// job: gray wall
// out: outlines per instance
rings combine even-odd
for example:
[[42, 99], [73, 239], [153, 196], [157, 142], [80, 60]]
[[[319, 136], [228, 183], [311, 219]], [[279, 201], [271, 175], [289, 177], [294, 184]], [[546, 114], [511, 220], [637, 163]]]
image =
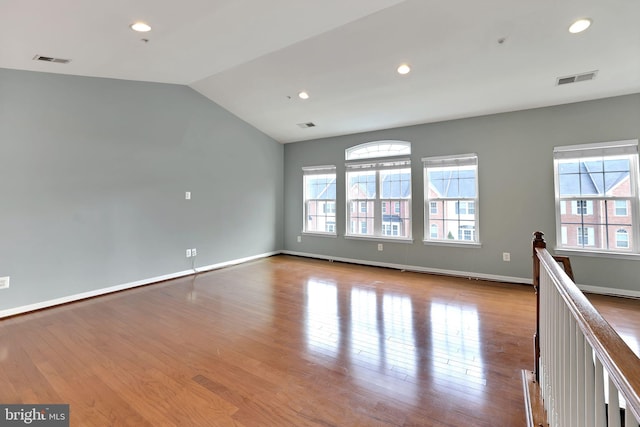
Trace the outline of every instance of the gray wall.
[[[0, 290], [0, 310], [31, 304], [191, 269], [191, 261], [185, 258], [186, 248], [198, 248], [197, 266], [204, 266], [279, 250], [283, 247], [283, 146], [186, 86], [57, 75], [0, 69], [0, 276], [11, 276], [11, 289]], [[184, 201], [184, 191], [192, 191], [192, 201]]]
[[[545, 232], [549, 248], [553, 249], [555, 241], [555, 224], [552, 150], [554, 146], [640, 138], [640, 94], [587, 102], [408, 127], [290, 144], [285, 145], [285, 249], [294, 252], [437, 269], [522, 278], [531, 278], [531, 233], [537, 230]], [[377, 242], [344, 239], [345, 219], [344, 150], [353, 145], [383, 139], [407, 140], [413, 143], [412, 163], [413, 217], [413, 244], [384, 242], [384, 252], [377, 252]], [[476, 152], [479, 157], [479, 212], [481, 249], [423, 245], [423, 187], [422, 157], [465, 153]], [[336, 164], [338, 184], [337, 217], [338, 239], [303, 235], [301, 244], [295, 239], [302, 231], [302, 166]], [[640, 259], [635, 260], [571, 256], [577, 282], [584, 285], [640, 291]], [[511, 262], [502, 262], [502, 252], [511, 252]]]

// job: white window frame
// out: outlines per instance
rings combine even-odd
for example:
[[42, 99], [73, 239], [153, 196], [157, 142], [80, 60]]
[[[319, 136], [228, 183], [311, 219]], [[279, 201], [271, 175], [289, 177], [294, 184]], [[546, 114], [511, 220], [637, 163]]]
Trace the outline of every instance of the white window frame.
[[[554, 173], [556, 216], [556, 252], [561, 253], [578, 253], [589, 256], [600, 256], [620, 258], [636, 258], [640, 256], [640, 200], [638, 191], [640, 179], [638, 153], [638, 140], [619, 141], [563, 146], [554, 147]], [[573, 160], [577, 161], [601, 158], [615, 159], [620, 158], [629, 159], [630, 194], [623, 196], [619, 196], [611, 194], [585, 195], [560, 195], [560, 189], [559, 166], [562, 161]], [[567, 241], [563, 241], [563, 234], [562, 229], [566, 224], [562, 223], [561, 218], [565, 213], [562, 209], [563, 202], [571, 202], [571, 214], [583, 217], [589, 215], [589, 208], [593, 209], [596, 204], [605, 205], [605, 223], [600, 226], [604, 231], [600, 232], [599, 239], [609, 243], [607, 248], [599, 247], [594, 240], [593, 236], [589, 235], [587, 245], [580, 247], [569, 245]], [[615, 200], [627, 200], [628, 213], [630, 217], [629, 248], [618, 248], [616, 244], [617, 229], [622, 225], [608, 220], [608, 215], [616, 216]], [[587, 206], [587, 215], [577, 214], [577, 210], [572, 210], [578, 200], [591, 201]], [[576, 224], [577, 228], [591, 228], [598, 225], [582, 220]]]
[[[359, 204], [356, 212], [350, 209], [346, 209], [346, 222], [351, 225], [354, 220], [359, 222], [357, 228], [350, 227], [346, 230], [345, 237], [356, 239], [390, 240], [404, 242], [412, 242], [413, 219], [411, 218], [412, 208], [412, 189], [411, 176], [409, 178], [409, 197], [397, 199], [382, 198], [381, 177], [381, 172], [408, 169], [411, 175], [411, 160], [407, 157], [399, 157], [394, 154], [411, 155], [411, 142], [386, 140], [365, 143], [349, 148], [345, 151], [346, 166], [346, 194], [347, 204], [358, 203], [367, 203], [368, 208], [366, 212], [361, 212]], [[370, 171], [375, 174], [375, 198], [361, 199], [350, 199], [350, 173]], [[400, 213], [405, 221], [407, 236], [400, 236], [400, 224], [389, 224], [383, 220], [385, 214], [391, 215], [393, 211], [394, 216]], [[359, 213], [366, 213], [368, 218], [372, 218], [372, 224], [366, 225], [368, 234], [362, 234], [362, 218], [356, 218]], [[396, 210], [396, 202], [400, 206], [404, 200], [408, 205], [405, 213], [401, 206], [398, 213]], [[383, 203], [387, 208], [387, 214], [383, 210]], [[368, 228], [372, 225], [373, 229]]]
[[[469, 247], [480, 247], [479, 208], [478, 154], [473, 153], [465, 154], [422, 158], [423, 166], [424, 192], [424, 226], [425, 234], [423, 238], [424, 244], [447, 245]], [[430, 193], [429, 170], [438, 168], [449, 169], [463, 168], [474, 171], [475, 181], [475, 197], [431, 197]], [[458, 225], [451, 234], [459, 237], [461, 232], [464, 238], [467, 234], [460, 231], [460, 223], [473, 222], [472, 241], [462, 239], [454, 240], [449, 239], [446, 227], [439, 227], [443, 235], [439, 238], [433, 238], [431, 231], [431, 215], [439, 215], [440, 210], [442, 215], [446, 215], [446, 210], [441, 210], [440, 206], [444, 206], [450, 201], [452, 208], [460, 212], [464, 209], [464, 213], [457, 213]], [[437, 207], [435, 213], [431, 206], [431, 202], [436, 202]], [[445, 223], [444, 219], [440, 222]]]
[[[336, 226], [336, 198], [322, 198], [314, 199], [308, 198], [307, 191], [307, 180], [311, 178], [324, 175], [333, 176], [333, 184], [335, 187], [337, 178], [335, 165], [324, 165], [320, 166], [310, 166], [302, 168], [303, 174], [303, 225], [302, 233], [315, 235], [337, 237]], [[315, 216], [319, 218], [324, 218], [322, 229], [313, 230], [309, 228], [309, 218], [312, 214], [310, 207], [310, 202], [315, 202], [317, 207], [322, 206], [322, 212], [316, 212]], [[333, 222], [333, 228], [327, 226], [327, 222]], [[334, 207], [327, 212], [327, 206]]]

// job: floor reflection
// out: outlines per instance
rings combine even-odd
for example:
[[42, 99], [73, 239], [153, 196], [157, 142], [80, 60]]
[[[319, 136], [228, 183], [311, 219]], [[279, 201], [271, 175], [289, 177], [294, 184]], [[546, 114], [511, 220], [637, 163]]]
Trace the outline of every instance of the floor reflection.
[[[431, 331], [431, 340], [433, 351], [432, 364], [434, 377], [449, 382], [458, 379], [462, 382], [486, 385], [486, 375], [482, 358], [479, 330], [479, 322], [477, 310], [471, 306], [462, 306], [435, 302], [431, 302], [431, 309], [430, 323]], [[483, 393], [478, 388], [478, 394]]]
[[418, 372], [417, 366], [418, 360], [414, 330], [413, 311], [413, 307], [411, 299], [407, 296], [390, 294], [385, 294], [383, 298], [383, 313], [386, 350], [386, 359], [392, 370], [395, 370], [414, 378]]
[[351, 360], [353, 365], [369, 368], [383, 369], [381, 356], [382, 350], [382, 341], [384, 341], [384, 336], [381, 332], [384, 328], [383, 324], [378, 322], [377, 297], [375, 291], [371, 289], [353, 288], [351, 292], [350, 304]]
[[384, 292], [373, 287], [354, 287], [343, 290], [338, 288], [335, 282], [310, 278], [306, 285], [306, 340], [307, 348], [314, 353], [332, 357], [332, 362], [350, 374], [357, 382], [359, 378], [369, 380], [372, 372], [382, 373], [407, 382], [402, 392], [409, 396], [417, 394], [415, 386], [419, 372], [418, 364], [419, 360], [415, 338], [412, 300], [408, 296]]
[[311, 279], [307, 282], [306, 291], [306, 342], [309, 350], [319, 352], [336, 357], [338, 353], [340, 335], [338, 313], [338, 297], [337, 288], [335, 282], [316, 279]]
[[417, 384], [426, 377], [432, 378], [434, 388], [447, 387], [457, 384], [466, 388], [468, 393], [482, 395], [487, 382], [483, 360], [478, 312], [474, 306], [420, 301], [414, 302], [409, 296], [384, 290], [371, 286], [357, 286], [341, 288], [335, 282], [313, 278], [306, 282], [306, 346], [309, 351], [324, 357], [330, 357], [329, 361], [352, 375], [355, 380], [368, 378], [374, 371], [407, 382], [403, 392], [407, 398], [418, 394]]

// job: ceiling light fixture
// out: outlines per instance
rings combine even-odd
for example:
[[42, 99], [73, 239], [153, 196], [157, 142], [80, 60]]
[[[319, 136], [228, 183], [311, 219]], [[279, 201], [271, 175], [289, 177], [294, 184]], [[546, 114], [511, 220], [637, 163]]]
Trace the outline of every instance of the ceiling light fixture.
[[147, 24], [141, 21], [139, 21], [130, 25], [130, 28], [135, 31], [140, 32], [147, 32], [151, 30], [151, 27]]
[[590, 19], [586, 18], [582, 18], [577, 20], [573, 22], [569, 28], [569, 32], [574, 34], [582, 32], [589, 28], [592, 22]]
[[402, 64], [397, 68], [397, 72], [402, 75], [404, 75], [408, 74], [411, 70], [410, 66], [407, 64]]
[[306, 91], [302, 91], [298, 93], [298, 96], [299, 98], [304, 100], [309, 99], [309, 95]]

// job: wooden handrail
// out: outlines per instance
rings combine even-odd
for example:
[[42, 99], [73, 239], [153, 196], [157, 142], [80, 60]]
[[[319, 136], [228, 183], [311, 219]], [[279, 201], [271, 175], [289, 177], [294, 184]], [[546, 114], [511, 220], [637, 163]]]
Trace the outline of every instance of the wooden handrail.
[[536, 381], [539, 382], [539, 372], [540, 368], [539, 364], [540, 354], [540, 345], [539, 341], [540, 333], [540, 296], [539, 292], [540, 278], [540, 264], [536, 250], [546, 248], [546, 243], [544, 239], [544, 233], [538, 231], [533, 233], [533, 241], [532, 245], [533, 249], [533, 284], [536, 295], [536, 329], [534, 335], [534, 376]]
[[[640, 360], [600, 314], [577, 287], [544, 246], [533, 247], [534, 252], [541, 265], [538, 268], [537, 273], [542, 266], [552, 279], [557, 289], [586, 339], [593, 349], [597, 357], [608, 372], [610, 378], [624, 397], [627, 403], [627, 409], [633, 413], [636, 419], [640, 419]], [[540, 276], [534, 276], [534, 285], [538, 285], [535, 278]]]

